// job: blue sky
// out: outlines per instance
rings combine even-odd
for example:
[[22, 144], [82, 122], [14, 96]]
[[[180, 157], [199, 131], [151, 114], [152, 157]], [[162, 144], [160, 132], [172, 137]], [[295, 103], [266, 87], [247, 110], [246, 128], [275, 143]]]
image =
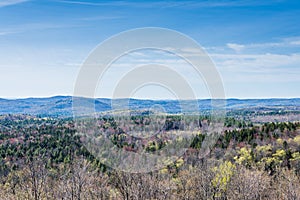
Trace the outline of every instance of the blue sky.
[[[74, 84], [82, 62], [99, 43], [113, 35], [129, 29], [145, 27], [160, 27], [172, 29], [183, 33], [194, 39], [206, 50], [213, 60], [222, 78], [227, 98], [259, 98], [282, 97], [286, 98], [299, 97], [300, 71], [300, 2], [283, 0], [265, 1], [248, 0], [222, 1], [104, 1], [86, 0], [0, 0], [0, 97], [5, 98], [36, 97], [59, 95], [72, 95]], [[144, 98], [169, 98], [164, 92], [156, 88], [146, 88], [144, 92], [140, 91], [137, 97]], [[200, 90], [196, 92], [199, 98], [209, 98], [209, 93], [199, 85]], [[111, 85], [99, 92], [99, 96], [110, 97]], [[112, 70], [107, 76], [107, 81], [118, 76], [118, 70]], [[186, 70], [186, 77], [192, 79], [191, 73]], [[194, 86], [196, 91], [198, 86], [195, 81]], [[185, 73], [184, 67], [181, 73]]]

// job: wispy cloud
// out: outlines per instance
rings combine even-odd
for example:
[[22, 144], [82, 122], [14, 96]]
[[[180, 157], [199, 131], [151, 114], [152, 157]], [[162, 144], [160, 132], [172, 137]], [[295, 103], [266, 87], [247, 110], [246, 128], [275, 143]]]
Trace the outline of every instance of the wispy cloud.
[[249, 82], [253, 81], [268, 82], [280, 82], [299, 81], [300, 71], [300, 56], [299, 52], [300, 44], [300, 37], [295, 37], [291, 38], [284, 38], [278, 41], [273, 42], [251, 43], [228, 43], [223, 46], [207, 47], [205, 48], [222, 74], [225, 80], [232, 82]]
[[242, 7], [261, 6], [273, 4], [273, 5], [277, 3], [281, 3], [281, 1], [274, 1], [268, 0], [264, 1], [250, 0], [238, 0], [234, 1], [228, 0], [222, 1], [216, 0], [213, 0], [209, 1], [193, 1], [191, 5], [198, 7]]
[[236, 51], [237, 52], [239, 52], [245, 48], [245, 46], [240, 44], [229, 43], [228, 42], [227, 47]]
[[74, 4], [90, 6], [105, 6], [120, 7], [124, 6], [133, 7], [144, 7], [142, 8], [155, 7], [165, 8], [174, 7], [180, 7], [194, 5], [195, 3], [196, 2], [190, 1], [183, 2], [171, 1], [166, 1], [168, 2], [160, 1], [148, 1], [150, 2], [144, 1], [145, 2], [141, 1], [111, 1], [93, 2], [83, 1], [63, 0], [59, 0], [59, 2], [64, 3], [70, 4]]
[[69, 28], [82, 27], [87, 25], [81, 25], [63, 24], [45, 23], [27, 23], [29, 24], [24, 24], [13, 26], [7, 27], [4, 29], [0, 30], [0, 36], [3, 36], [12, 34], [23, 33], [29, 31], [35, 31], [51, 29], [58, 29]]
[[300, 74], [299, 68], [300, 62], [300, 54], [291, 54], [287, 55], [277, 54], [271, 54], [268, 53], [264, 54], [210, 54], [216, 63], [218, 67], [222, 70], [235, 72], [256, 73], [267, 73], [271, 74], [276, 73], [286, 73], [290, 72]]
[[59, 2], [64, 3], [73, 4], [77, 4], [91, 6], [121, 6], [142, 7], [159, 7], [163, 8], [178, 7], [197, 8], [220, 7], [234, 7], [255, 6], [267, 5], [281, 2], [267, 1], [240, 0], [232, 1], [228, 0], [222, 1], [215, 0], [207, 1], [155, 1], [139, 1], [141, 2], [135, 1], [113, 1], [91, 2], [86, 1], [64, 0], [59, 0]]
[[[295, 37], [293, 38], [285, 38], [278, 42], [259, 43], [242, 44], [234, 43], [230, 43], [226, 44], [226, 47], [233, 50], [237, 52], [239, 52], [243, 50], [256, 49], [264, 49], [278, 47], [286, 47], [284, 48], [293, 47], [300, 47], [300, 37]], [[213, 48], [208, 48], [211, 50], [224, 50], [225, 48], [220, 47], [218, 47]]]
[[12, 34], [19, 33], [16, 31], [0, 31], [0, 36], [3, 36]]
[[105, 16], [101, 15], [103, 16], [98, 16], [84, 17], [79, 19], [81, 20], [88, 21], [92, 21], [105, 20], [109, 20], [120, 19], [124, 17], [122, 16]]
[[31, 0], [1, 0], [0, 3], [0, 7], [3, 7], [17, 4], [27, 2]]
[[[246, 53], [242, 52], [243, 46], [228, 45], [223, 48], [231, 48], [241, 52], [237, 53], [227, 51], [215, 53], [208, 54], [212, 59], [216, 66], [222, 73], [229, 74], [231, 73], [243, 77], [247, 76], [247, 77], [251, 76], [255, 77], [257, 75], [267, 75], [270, 77], [275, 76], [277, 77], [282, 75], [296, 77], [299, 81], [300, 71], [300, 54], [298, 53], [251, 53]], [[162, 51], [139, 51], [128, 55], [119, 61], [123, 64], [125, 64], [125, 66], [121, 65], [118, 61], [118, 66], [126, 67], [126, 66], [135, 65], [149, 63], [158, 63], [162, 64], [166, 66], [174, 66], [177, 68], [182, 69], [183, 71], [187, 69], [186, 61], [183, 60], [175, 55]], [[197, 49], [190, 48], [181, 49], [181, 56], [186, 57], [194, 56], [199, 56]], [[172, 48], [168, 49], [172, 52]]]
[[117, 6], [128, 5], [128, 3], [120, 1], [115, 1], [109, 2], [111, 1], [104, 2], [106, 1], [102, 2], [96, 2], [80, 1], [74, 1], [70, 0], [72, 1], [66, 0], [59, 0], [61, 1], [57, 1], [61, 3], [74, 4], [84, 5], [93, 6]]

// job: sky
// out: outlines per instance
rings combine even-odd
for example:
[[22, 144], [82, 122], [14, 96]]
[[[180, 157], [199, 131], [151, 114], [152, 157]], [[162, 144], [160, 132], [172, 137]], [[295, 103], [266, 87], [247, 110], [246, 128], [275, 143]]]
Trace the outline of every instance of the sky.
[[[82, 64], [94, 48], [105, 40], [118, 33], [132, 29], [147, 27], [160, 27], [174, 30], [184, 34], [199, 43], [211, 58], [219, 73], [223, 84], [226, 98], [300, 98], [300, 1], [276, 0], [268, 1], [251, 0], [169, 1], [106, 1], [84, 0], [0, 0], [0, 98], [44, 97], [58, 95], [72, 95], [75, 83]], [[141, 60], [155, 62], [163, 60], [180, 72], [192, 86], [198, 98], [210, 98], [210, 93], [202, 80], [195, 76], [187, 64], [163, 52], [145, 50], [119, 59], [107, 72], [106, 76], [100, 81], [95, 94], [98, 97], [111, 97], [113, 89], [122, 75]], [[133, 95], [137, 98], [173, 98], [172, 94], [165, 89], [154, 86], [148, 86], [141, 89]]]

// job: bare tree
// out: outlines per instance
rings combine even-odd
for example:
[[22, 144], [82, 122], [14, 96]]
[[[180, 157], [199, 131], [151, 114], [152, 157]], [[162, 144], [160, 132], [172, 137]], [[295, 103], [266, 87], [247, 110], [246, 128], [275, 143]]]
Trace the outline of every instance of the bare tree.
[[22, 170], [19, 173], [21, 181], [19, 186], [22, 193], [23, 199], [32, 199], [37, 200], [45, 198], [47, 195], [47, 189], [46, 191], [47, 185], [47, 180], [48, 172], [45, 166], [45, 161], [39, 157], [35, 157], [30, 160], [26, 162], [26, 164]]
[[118, 191], [120, 198], [125, 200], [154, 199], [171, 199], [173, 193], [176, 189], [175, 184], [171, 181], [171, 177], [167, 175], [160, 174], [157, 172], [147, 173], [143, 174], [139, 173], [129, 173], [118, 171], [113, 171], [111, 183]]
[[108, 176], [102, 173], [91, 167], [90, 163], [82, 158], [80, 158], [73, 161], [66, 170], [59, 178], [58, 183], [60, 187], [58, 189], [58, 197], [64, 199], [78, 200], [85, 199], [107, 199], [109, 196]]
[[259, 199], [270, 199], [270, 178], [265, 172], [257, 170], [258, 169], [251, 170], [244, 168], [246, 167], [238, 166], [229, 184], [228, 191], [227, 190], [228, 199], [242, 199], [246, 200]]
[[300, 181], [299, 177], [295, 175], [295, 174], [292, 170], [282, 169], [280, 171], [279, 169], [274, 179], [274, 183], [273, 187], [274, 195], [277, 199], [290, 200], [299, 200], [300, 198]]

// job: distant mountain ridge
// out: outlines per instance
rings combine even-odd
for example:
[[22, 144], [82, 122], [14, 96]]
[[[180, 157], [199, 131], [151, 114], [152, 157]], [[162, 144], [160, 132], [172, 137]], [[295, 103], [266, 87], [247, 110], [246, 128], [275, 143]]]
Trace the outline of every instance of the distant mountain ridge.
[[[47, 116], [55, 116], [68, 117], [73, 115], [72, 105], [73, 105], [72, 96], [52, 96], [54, 97], [42, 98], [9, 99], [0, 99], [0, 114], [25, 114]], [[192, 100], [159, 100], [137, 99], [115, 99], [113, 100], [105, 98], [90, 99], [82, 98], [82, 107], [87, 103], [94, 103], [96, 112], [103, 112], [112, 110], [116, 108], [122, 109], [139, 110], [149, 109], [154, 106], [159, 106], [164, 109], [168, 113], [181, 113], [182, 107], [189, 108], [187, 112], [194, 112], [196, 109], [192, 103]], [[290, 99], [226, 99], [226, 110], [261, 110], [300, 110], [300, 98], [294, 98]], [[199, 111], [206, 111], [212, 108], [210, 99], [198, 99]]]

